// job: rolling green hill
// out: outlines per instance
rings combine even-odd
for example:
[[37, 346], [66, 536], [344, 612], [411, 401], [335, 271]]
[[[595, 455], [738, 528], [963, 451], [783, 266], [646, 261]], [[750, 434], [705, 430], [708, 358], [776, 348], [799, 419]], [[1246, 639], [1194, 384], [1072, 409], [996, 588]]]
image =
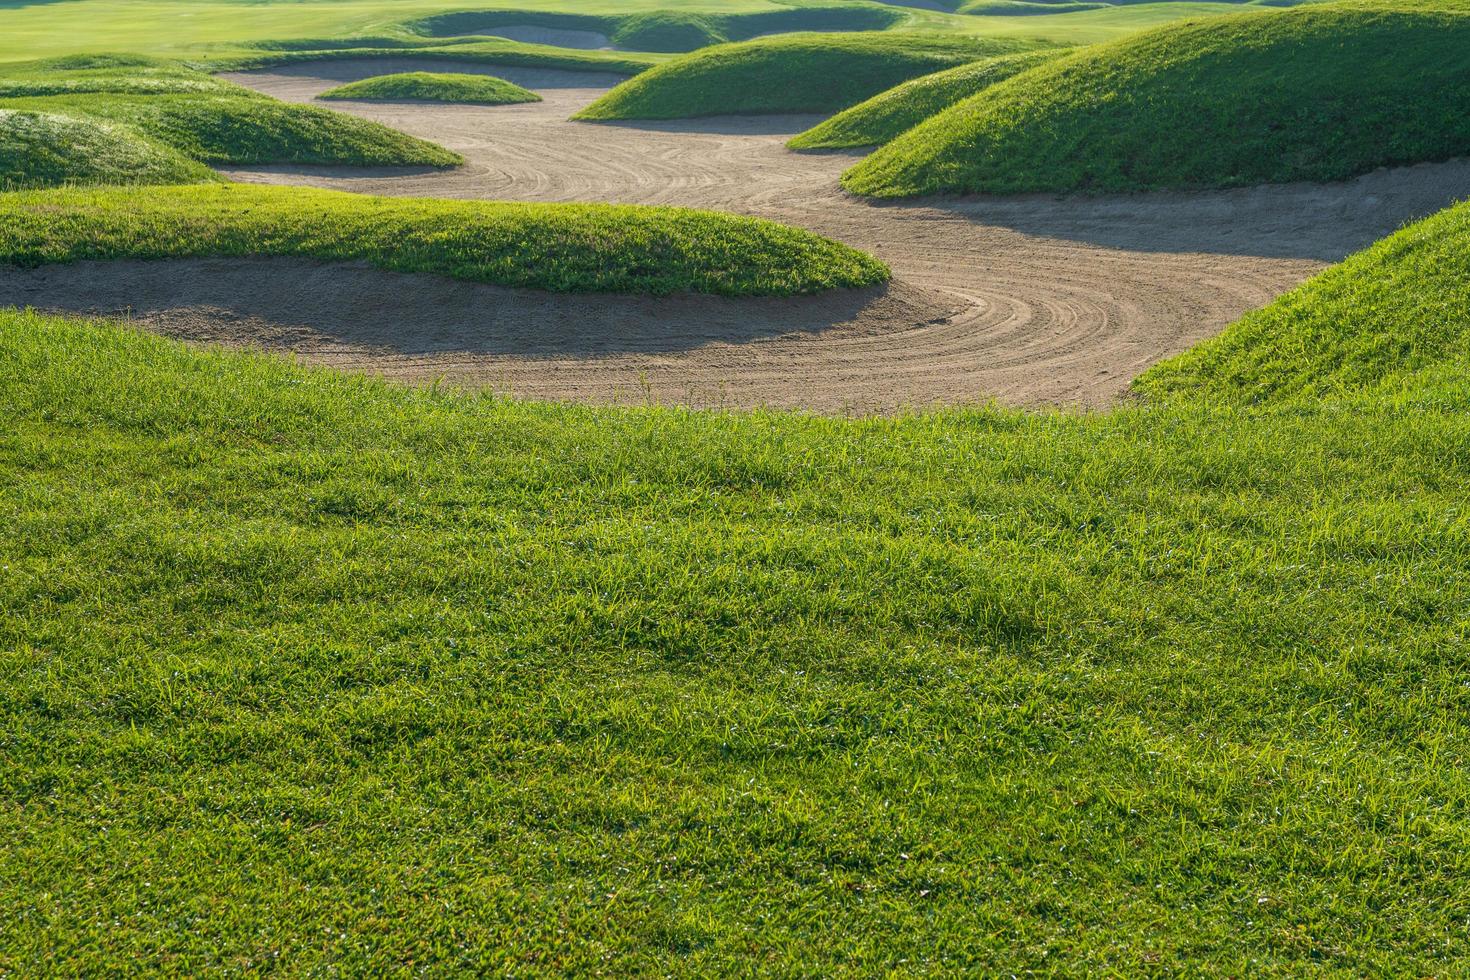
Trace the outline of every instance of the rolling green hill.
[[368, 262], [398, 272], [427, 272], [483, 282], [556, 291], [601, 291], [660, 294], [683, 291], [733, 295], [789, 295], [886, 282], [888, 269], [872, 257], [811, 233], [762, 220], [688, 209], [605, 205], [527, 204], [389, 198], [284, 187], [225, 185], [127, 190], [48, 191], [0, 196], [0, 262], [25, 266], [90, 259], [273, 255]]
[[524, 103], [542, 101], [540, 96], [522, 87], [492, 76], [456, 73], [407, 72], [373, 77], [335, 87], [321, 94], [317, 98], [333, 100], [402, 101], [428, 101], [493, 105]]
[[1226, 186], [1280, 181], [1344, 179], [1380, 166], [1443, 159], [1470, 151], [1470, 18], [1462, 13], [1422, 10], [1387, 11], [1316, 6], [1270, 13], [1224, 17], [1163, 27], [1125, 40], [1084, 50], [990, 88], [925, 122], [853, 167], [842, 181], [854, 193], [885, 197], [941, 192], [1111, 191], [1165, 187]]
[[926, 33], [892, 31], [836, 35], [793, 34], [704, 49], [663, 64], [626, 81], [577, 114], [575, 118], [591, 120], [680, 118], [722, 114], [837, 111], [914, 77], [991, 56], [1035, 48], [1035, 42]]
[[173, 149], [146, 138], [127, 127], [104, 124], [51, 113], [0, 107], [0, 191], [75, 183], [121, 184], [144, 183], [182, 183], [217, 179], [208, 168]]
[[181, 64], [128, 56], [97, 56], [0, 67], [0, 109], [9, 111], [0, 153], [10, 186], [51, 186], [63, 184], [148, 183], [170, 184], [215, 179], [201, 163], [252, 165], [290, 163], [359, 166], [455, 166], [462, 158], [436, 145], [364, 119], [311, 106], [284, 103]]
[[994, 57], [923, 76], [901, 84], [839, 113], [788, 141], [789, 148], [801, 150], [834, 149], [882, 145], [930, 117], [992, 85], [1057, 57], [1059, 51], [1043, 50]]

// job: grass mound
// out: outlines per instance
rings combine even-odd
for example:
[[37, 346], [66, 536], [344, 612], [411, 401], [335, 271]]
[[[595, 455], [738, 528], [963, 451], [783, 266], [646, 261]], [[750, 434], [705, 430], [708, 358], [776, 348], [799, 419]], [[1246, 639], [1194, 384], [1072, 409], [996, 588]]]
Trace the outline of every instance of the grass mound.
[[683, 291], [731, 295], [790, 295], [886, 282], [888, 269], [872, 257], [811, 233], [762, 220], [678, 208], [556, 204], [541, 205], [388, 198], [290, 188], [228, 185], [109, 191], [41, 191], [0, 197], [0, 261], [24, 266], [89, 259], [275, 255], [365, 261], [393, 271], [435, 273], [469, 280], [557, 291], [603, 291], [660, 295]]
[[51, 186], [64, 183], [127, 184], [138, 183], [182, 183], [216, 179], [210, 170], [173, 149], [143, 137], [125, 127], [102, 124], [51, 113], [19, 110], [0, 107], [0, 190]]
[[729, 40], [712, 19], [699, 15], [664, 11], [631, 16], [621, 20], [610, 38], [620, 48], [640, 51], [663, 52], [687, 52]]
[[1044, 50], [995, 57], [913, 79], [847, 109], [788, 141], [788, 147], [800, 150], [833, 149], [883, 145], [926, 119], [995, 84], [1054, 58], [1059, 52]]
[[665, 11], [620, 15], [609, 15], [528, 10], [462, 11], [430, 16], [407, 25], [410, 31], [432, 38], [461, 38], [513, 27], [534, 27], [554, 31], [573, 31], [604, 36], [619, 48], [630, 51], [680, 53], [734, 40], [743, 40], [766, 34], [801, 31], [876, 31], [888, 28], [904, 19], [904, 14], [887, 6], [874, 3], [812, 3], [767, 10], [724, 14]]
[[855, 193], [886, 197], [938, 192], [1106, 191], [1348, 178], [1379, 166], [1440, 159], [1470, 152], [1470, 17], [1457, 13], [1312, 7], [1271, 13], [1230, 16], [1171, 26], [1072, 55], [999, 84], [923, 123], [849, 170], [842, 183]]
[[16, 104], [124, 124], [195, 159], [211, 163], [247, 165], [289, 163], [358, 166], [416, 166], [449, 167], [462, 163], [462, 158], [449, 150], [374, 122], [319, 107], [290, 104], [271, 99], [201, 96], [156, 96], [146, 97], [82, 96], [36, 100]]
[[[0, 862], [8, 965], [21, 975], [204, 972], [260, 961], [289, 974], [518, 972], [529, 961], [566, 973], [724, 975], [755, 959], [773, 974], [954, 973], [1457, 976], [1470, 961], [1464, 918], [1470, 763], [1464, 670], [1470, 381], [1463, 369], [1383, 392], [1251, 406], [1176, 401], [1091, 414], [970, 411], [868, 420], [543, 406], [391, 386], [258, 357], [199, 352], [131, 330], [0, 311], [0, 720], [5, 736]], [[1439, 313], [1464, 316], [1464, 275], [1434, 276], [1415, 304], [1447, 286]]]
[[662, 119], [724, 114], [838, 111], [909, 79], [959, 64], [1034, 47], [1030, 42], [896, 31], [852, 34], [793, 34], [710, 48], [670, 61], [624, 82], [577, 114], [578, 119]]
[[1261, 310], [1244, 317], [1222, 335], [1148, 371], [1134, 386], [1149, 396], [1173, 399], [1184, 397], [1256, 402], [1329, 397], [1365, 388], [1401, 389], [1420, 371], [1450, 367], [1463, 376], [1470, 376], [1470, 206], [1462, 204], [1407, 228], [1333, 268]]
[[407, 72], [373, 77], [335, 87], [321, 94], [321, 99], [380, 101], [427, 101], [492, 105], [524, 103], [542, 101], [540, 96], [520, 86], [492, 76], [456, 73]]
[[95, 93], [139, 94], [216, 94], [264, 98], [246, 88], [183, 65], [161, 59], [136, 56], [105, 55], [70, 57], [0, 66], [0, 98]]

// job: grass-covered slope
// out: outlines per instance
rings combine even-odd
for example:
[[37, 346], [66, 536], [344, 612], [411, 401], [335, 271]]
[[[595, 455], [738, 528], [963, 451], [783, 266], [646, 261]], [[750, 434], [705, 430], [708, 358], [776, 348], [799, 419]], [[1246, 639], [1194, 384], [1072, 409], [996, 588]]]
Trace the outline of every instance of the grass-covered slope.
[[1233, 325], [1222, 335], [1152, 369], [1135, 383], [1139, 391], [1158, 398], [1203, 398], [1234, 401], [1279, 401], [1298, 397], [1321, 398], [1365, 388], [1401, 389], [1418, 371], [1449, 366], [1470, 377], [1470, 205], [1459, 205], [1395, 234]]
[[9, 112], [0, 157], [13, 185], [42, 186], [65, 184], [130, 183], [170, 184], [212, 179], [201, 163], [252, 165], [290, 163], [360, 166], [453, 166], [463, 161], [456, 153], [371, 121], [317, 107], [283, 103], [180, 64], [130, 56], [92, 56], [56, 59], [0, 68], [0, 109]]
[[624, 82], [580, 112], [575, 118], [592, 120], [680, 118], [724, 114], [835, 111], [857, 103], [900, 82], [959, 64], [1034, 47], [1032, 42], [895, 31], [838, 35], [794, 34], [708, 48], [670, 61]]
[[177, 62], [135, 55], [96, 55], [58, 58], [0, 66], [0, 98], [98, 93], [143, 95], [166, 94], [213, 94], [263, 98], [249, 89]]
[[890, 197], [936, 192], [1102, 191], [1164, 187], [1225, 186], [1277, 181], [1342, 179], [1385, 165], [1440, 159], [1470, 152], [1470, 15], [1425, 9], [1389, 11], [1319, 7], [1217, 18], [1162, 28], [1120, 42], [1088, 49], [998, 84], [916, 127], [849, 170], [843, 185], [859, 194]]
[[11, 104], [73, 115], [79, 119], [99, 119], [124, 124], [195, 159], [212, 163], [245, 165], [291, 163], [355, 166], [455, 166], [463, 161], [456, 153], [374, 122], [324, 108], [287, 103], [269, 99], [228, 96], [103, 96], [57, 97], [16, 102]]
[[1464, 661], [1470, 593], [1469, 383], [1463, 370], [1399, 392], [1251, 407], [1165, 403], [1094, 414], [967, 412], [870, 421], [524, 405], [379, 384], [253, 357], [195, 352], [132, 330], [0, 314], [0, 840], [0, 967], [17, 975], [215, 972], [500, 974], [731, 975], [754, 963], [773, 975], [976, 974], [1252, 976], [1454, 976], [1466, 973], [1470, 754]]
[[883, 145], [928, 118], [997, 83], [1056, 57], [1059, 53], [1053, 49], [1000, 56], [926, 75], [901, 84], [839, 113], [788, 141], [789, 148], [803, 150], [832, 149]]
[[785, 295], [878, 284], [888, 278], [888, 269], [870, 256], [808, 232], [758, 219], [688, 209], [607, 205], [521, 204], [389, 198], [292, 188], [219, 185], [114, 191], [48, 191], [0, 196], [0, 261], [24, 266], [89, 259], [272, 255], [367, 261], [393, 271], [436, 273], [464, 279], [558, 291], [604, 291], [659, 294], [686, 291], [734, 295]]
[[146, 138], [127, 127], [103, 124], [52, 113], [12, 109], [0, 105], [0, 191], [75, 183], [120, 184], [145, 183], [183, 183], [215, 179], [210, 169], [171, 148]]
[[457, 73], [406, 72], [373, 77], [335, 87], [321, 94], [318, 98], [334, 100], [399, 101], [427, 101], [492, 105], [512, 104], [542, 101], [540, 96], [520, 86], [492, 76]]
[[627, 13], [593, 13], [514, 9], [449, 12], [409, 22], [408, 30], [428, 38], [459, 39], [515, 28], [538, 28], [551, 32], [576, 32], [588, 38], [600, 38], [620, 49], [635, 52], [687, 52], [715, 44], [748, 39], [761, 35], [802, 31], [850, 32], [884, 30], [905, 19], [905, 13], [879, 3], [853, 2], [805, 2], [747, 11], [707, 12], [673, 10]]

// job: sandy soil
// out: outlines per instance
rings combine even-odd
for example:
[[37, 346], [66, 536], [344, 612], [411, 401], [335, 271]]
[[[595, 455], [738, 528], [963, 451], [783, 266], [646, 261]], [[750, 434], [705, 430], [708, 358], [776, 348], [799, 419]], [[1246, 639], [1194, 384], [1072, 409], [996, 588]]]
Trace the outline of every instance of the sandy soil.
[[228, 172], [234, 179], [331, 187], [371, 193], [493, 199], [612, 201], [713, 207], [798, 224], [873, 252], [893, 266], [896, 281], [885, 291], [786, 302], [551, 296], [303, 262], [129, 264], [8, 274], [0, 279], [0, 301], [105, 311], [130, 307], [146, 326], [174, 335], [293, 351], [312, 361], [414, 379], [440, 375], [528, 397], [600, 401], [663, 401], [738, 407], [766, 405], [855, 413], [943, 403], [1105, 405], [1126, 393], [1128, 380], [1412, 218], [1439, 210], [1470, 190], [1470, 161], [1379, 172], [1340, 186], [1286, 185], [1228, 191], [1111, 196], [935, 199], [876, 206], [842, 195], [835, 179], [853, 156], [790, 154], [781, 143], [817, 117], [736, 117], [644, 124], [571, 123], [566, 117], [618, 80], [614, 76], [390, 59], [318, 63], [230, 77], [278, 97], [302, 102], [343, 81], [404, 69], [494, 73], [542, 93], [544, 103], [497, 108], [338, 102], [333, 105], [454, 148], [470, 162], [458, 171], [425, 173], [317, 168]]

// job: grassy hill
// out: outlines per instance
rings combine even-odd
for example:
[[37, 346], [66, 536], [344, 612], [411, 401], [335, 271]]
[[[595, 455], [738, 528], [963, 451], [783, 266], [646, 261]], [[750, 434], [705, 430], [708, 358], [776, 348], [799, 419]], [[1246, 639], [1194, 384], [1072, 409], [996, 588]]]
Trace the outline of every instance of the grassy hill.
[[128, 56], [97, 56], [0, 67], [0, 110], [8, 110], [5, 139], [0, 142], [0, 167], [12, 174], [10, 185], [39, 186], [78, 183], [181, 183], [214, 178], [200, 163], [251, 165], [289, 163], [371, 166], [454, 166], [463, 161], [456, 153], [365, 119], [316, 107], [284, 103], [181, 64]]
[[871, 31], [887, 29], [906, 19], [904, 11], [879, 3], [844, 2], [840, 3], [794, 3], [748, 11], [704, 11], [662, 10], [634, 13], [577, 13], [519, 9], [453, 12], [434, 15], [406, 25], [411, 32], [434, 38], [492, 35], [499, 29], [535, 27], [556, 31], [576, 31], [605, 37], [608, 43], [626, 51], [683, 53], [719, 43], [749, 39], [759, 35], [806, 31]]
[[1441, 159], [1470, 152], [1470, 18], [1462, 13], [1422, 10], [1339, 9], [1321, 6], [1184, 23], [1079, 52], [995, 86], [947, 110], [879, 150], [844, 175], [844, 186], [856, 193], [884, 197], [940, 192], [1110, 191], [1164, 187], [1225, 186], [1278, 181], [1344, 179], [1386, 165]]
[[990, 86], [1054, 58], [1060, 53], [1051, 49], [995, 57], [923, 76], [901, 84], [839, 113], [788, 141], [789, 148], [801, 150], [833, 149], [882, 145], [930, 117]]
[[737, 295], [786, 295], [877, 284], [888, 279], [887, 268], [868, 255], [810, 233], [763, 220], [678, 208], [556, 204], [543, 205], [388, 198], [293, 188], [229, 185], [128, 190], [50, 191], [0, 196], [0, 262], [29, 266], [86, 259], [275, 255], [366, 261], [393, 271], [434, 273], [478, 281], [559, 291], [602, 291], [661, 294], [684, 291]]
[[1407, 228], [1333, 268], [1269, 306], [1242, 319], [1221, 336], [1147, 372], [1135, 386], [1152, 397], [1176, 399], [1182, 397], [1254, 402], [1331, 397], [1360, 389], [1398, 391], [1417, 382], [1418, 371], [1451, 367], [1464, 374], [1470, 349], [1470, 205], [1460, 205]]
[[406, 72], [373, 77], [338, 86], [322, 93], [318, 98], [334, 100], [401, 101], [427, 101], [494, 105], [524, 103], [541, 101], [541, 97], [535, 93], [505, 80], [489, 76], [457, 73]]
[[[1447, 342], [1392, 387], [1333, 384], [1325, 399], [1283, 389], [1265, 405], [1224, 404], [1210, 391], [1092, 414], [967, 411], [867, 420], [536, 405], [378, 383], [251, 356], [194, 351], [129, 329], [0, 312], [0, 721], [0, 904], [8, 921], [0, 964], [17, 973], [215, 972], [264, 964], [291, 974], [384, 971], [717, 974], [756, 960], [772, 973], [1459, 975], [1470, 961], [1464, 910], [1470, 759], [1463, 654], [1470, 597], [1469, 472], [1462, 246], [1438, 273], [1357, 297], [1413, 308], [1355, 317], [1353, 329], [1396, 331], [1414, 310], [1434, 315]], [[1356, 261], [1362, 274], [1417, 255], [1411, 235]], [[1462, 244], [1461, 214], [1419, 228], [1434, 243]], [[1371, 344], [1350, 342], [1343, 360], [1383, 361]], [[1209, 385], [1234, 383], [1197, 363]]]
[[723, 114], [837, 111], [914, 77], [959, 64], [1036, 47], [1033, 42], [925, 33], [891, 31], [837, 35], [794, 34], [708, 48], [667, 62], [624, 82], [580, 112], [577, 119], [661, 119]]
[[130, 184], [135, 183], [184, 183], [217, 179], [208, 168], [165, 145], [146, 138], [126, 127], [101, 124], [52, 113], [21, 110], [0, 106], [0, 191], [72, 183]]

